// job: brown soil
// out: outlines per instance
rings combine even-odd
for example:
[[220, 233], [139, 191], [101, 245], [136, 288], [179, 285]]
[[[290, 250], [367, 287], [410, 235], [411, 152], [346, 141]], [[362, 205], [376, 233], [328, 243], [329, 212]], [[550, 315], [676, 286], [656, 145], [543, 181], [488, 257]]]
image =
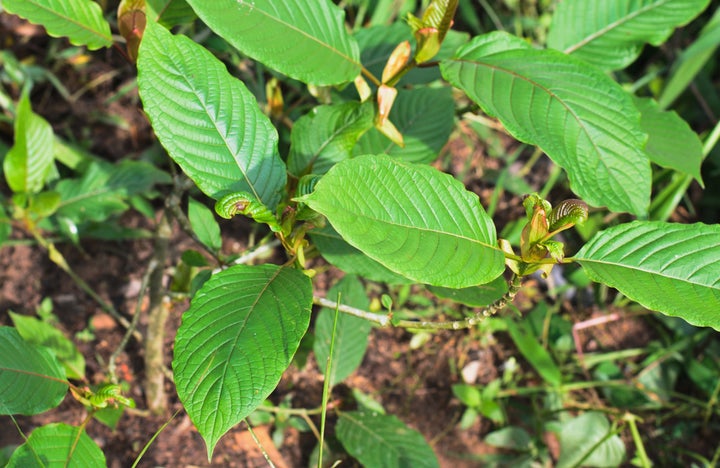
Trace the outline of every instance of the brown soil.
[[[486, 384], [501, 375], [501, 367], [510, 356], [520, 357], [510, 341], [500, 333], [497, 338], [474, 331], [437, 332], [419, 351], [410, 348], [411, 333], [401, 330], [373, 330], [369, 348], [359, 372], [333, 390], [332, 403], [342, 405], [350, 401], [350, 388], [356, 388], [380, 401], [387, 411], [422, 433], [433, 447], [443, 467], [478, 467], [472, 456], [494, 452], [482, 438], [497, 427], [486, 418], [478, 418], [471, 427], [461, 430], [458, 424], [465, 408], [452, 394], [451, 385], [462, 382], [460, 371], [470, 360], [479, 362], [479, 371], [474, 383]], [[167, 380], [168, 410], [158, 417], [145, 415], [143, 349], [132, 339], [118, 363], [119, 374], [131, 385], [128, 394], [138, 402], [138, 409], [126, 412], [114, 431], [93, 420], [87, 427], [88, 434], [100, 445], [111, 468], [129, 467], [156, 430], [167, 424], [144, 456], [139, 466], [191, 467], [196, 466], [243, 467], [267, 466], [267, 461], [242, 423], [222, 438], [209, 464], [205, 444], [183, 410], [172, 384]], [[72, 67], [66, 63], [55, 71], [71, 92], [76, 92], [93, 79], [105, 77], [105, 81], [79, 95], [72, 105], [48, 85], [39, 86], [33, 97], [33, 107], [53, 124], [57, 134], [86, 143], [92, 152], [112, 160], [136, 156], [153, 142], [151, 131], [139, 109], [137, 94], [133, 91], [107, 105], [105, 101], [131, 80], [135, 71], [113, 50], [91, 53], [88, 65]], [[69, 337], [89, 328], [95, 336], [88, 343], [75, 340], [87, 360], [89, 382], [103, 381], [106, 361], [119, 344], [125, 331], [48, 259], [46, 253], [38, 246], [19, 245], [0, 249], [0, 325], [11, 325], [7, 311], [31, 315], [44, 298], [51, 298], [62, 328]], [[103, 299], [112, 303], [125, 317], [132, 318], [141, 281], [154, 250], [149, 239], [117, 242], [84, 241], [81, 249], [66, 244], [60, 247], [72, 267]], [[471, 141], [456, 138], [446, 148], [447, 166], [459, 173], [469, 166], [477, 170], [463, 173], [466, 185], [487, 201], [493, 189], [483, 180], [481, 168], [498, 169], [499, 160], [486, 157], [481, 143], [468, 132]], [[645, 321], [637, 317], [606, 324], [581, 332], [585, 350], [641, 347], [649, 342], [653, 334]], [[314, 408], [320, 406], [323, 380], [311, 357], [303, 368], [290, 367], [271, 399], [276, 403], [291, 395], [293, 408]], [[255, 427], [255, 434], [277, 467], [305, 467], [316, 442], [312, 433], [286, 428], [282, 445], [276, 449], [271, 438], [273, 425]], [[46, 54], [50, 41], [40, 29], [5, 14], [0, 15], [0, 41], [11, 46], [20, 60], [30, 57], [50, 61]], [[15, 418], [25, 435], [40, 425], [51, 422], [81, 423], [88, 413], [69, 396], [58, 409], [36, 416]], [[187, 301], [173, 302], [166, 332], [165, 365], [170, 365], [173, 339]], [[183, 250], [195, 244], [175, 225], [165, 279], [165, 285]], [[225, 253], [240, 251], [245, 228], [240, 224], [223, 225]], [[515, 302], [524, 313], [545, 296], [546, 286], [532, 279], [528, 291]], [[6, 416], [0, 421], [0, 447], [23, 442], [21, 435]], [[504, 193], [497, 209], [511, 220], [524, 214], [518, 199]], [[126, 214], [121, 224], [154, 230], [156, 220], [148, 220], [137, 214]], [[578, 321], [589, 317], [592, 311], [567, 302], [562, 310]], [[140, 331], [145, 331], [147, 304], [143, 301]], [[324, 282], [331, 283], [339, 274], [331, 270]], [[11, 129], [2, 128], [2, 137], [10, 142]], [[522, 367], [532, 374], [525, 362]], [[533, 176], [542, 181], [543, 174]]]

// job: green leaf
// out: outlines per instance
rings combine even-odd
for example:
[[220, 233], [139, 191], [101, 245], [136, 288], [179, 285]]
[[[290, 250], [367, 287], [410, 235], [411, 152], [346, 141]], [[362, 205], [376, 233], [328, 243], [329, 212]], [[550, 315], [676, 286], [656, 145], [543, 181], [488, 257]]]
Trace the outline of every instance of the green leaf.
[[54, 136], [50, 124], [43, 118], [32, 111], [28, 93], [23, 93], [17, 108], [17, 112], [14, 124], [15, 141], [13, 146], [8, 152], [3, 162], [3, 168], [7, 182], [11, 189], [17, 193], [23, 192], [36, 193], [41, 190], [53, 165], [53, 146]]
[[344, 161], [333, 167], [317, 184], [314, 192], [302, 200], [312, 208], [326, 216], [337, 232], [349, 243], [394, 272], [419, 282], [440, 286], [459, 288], [491, 282], [504, 271], [504, 256], [497, 246], [495, 227], [474, 193], [468, 192], [459, 181], [429, 166], [398, 162], [385, 155], [368, 155]]
[[635, 98], [635, 102], [641, 113], [641, 128], [648, 133], [649, 137], [645, 150], [651, 161], [663, 167], [670, 168], [692, 176], [704, 187], [700, 170], [703, 158], [703, 151], [702, 144], [697, 135], [683, 119], [675, 111], [661, 111], [653, 99], [645, 98]]
[[536, 50], [519, 38], [498, 32], [478, 37], [459, 50], [456, 58], [441, 63], [441, 69], [446, 79], [462, 89], [490, 115], [497, 117], [511, 134], [518, 140], [539, 146], [547, 155], [568, 172], [572, 189], [585, 201], [594, 206], [605, 206], [614, 211], [624, 211], [643, 216], [648, 209], [651, 187], [651, 173], [649, 161], [642, 150], [647, 137], [639, 127], [640, 116], [629, 94], [603, 73], [577, 59], [552, 50]]
[[287, 163], [289, 172], [298, 177], [309, 173], [318, 174], [323, 174], [336, 163], [349, 158], [358, 139], [364, 133], [374, 126], [374, 104], [369, 101], [365, 103], [351, 102], [335, 105], [318, 106], [309, 113], [296, 121], [292, 128], [290, 152]]
[[201, 19], [215, 32], [243, 53], [292, 78], [315, 85], [333, 85], [352, 81], [360, 72], [359, 51], [356, 43], [348, 33], [344, 24], [344, 12], [328, 0], [317, 0], [310, 2], [299, 0], [287, 0], [280, 2], [269, 0], [215, 0], [211, 2], [203, 0], [187, 0]]
[[260, 110], [254, 97], [243, 84], [228, 73], [226, 67], [205, 49], [184, 36], [174, 36], [162, 27], [149, 23], [140, 47], [138, 66], [138, 86], [145, 110], [158, 138], [169, 154], [206, 195], [216, 200], [228, 193], [242, 191], [250, 193], [272, 210], [278, 204], [286, 179], [285, 167], [277, 151], [278, 134], [270, 121]]
[[61, 331], [49, 324], [33, 317], [25, 316], [11, 312], [8, 312], [16, 329], [22, 338], [28, 343], [47, 347], [53, 351], [64, 368], [68, 378], [77, 379], [83, 379], [85, 375], [85, 361], [83, 356], [72, 341], [63, 335]]
[[[343, 313], [338, 314], [335, 330], [333, 354], [331, 360], [331, 371], [329, 375], [326, 373], [335, 319], [335, 310], [323, 308], [317, 316], [315, 324], [315, 337], [313, 348], [318, 366], [321, 371], [329, 381], [331, 387], [347, 378], [359, 367], [366, 352], [371, 325], [367, 320]], [[327, 298], [348, 305], [365, 310], [369, 309], [369, 302], [363, 285], [355, 276], [347, 275], [328, 291]]]
[[699, 37], [686, 49], [682, 51], [674, 63], [670, 72], [669, 77], [658, 99], [658, 105], [663, 109], [668, 108], [680, 94], [684, 92], [703, 67], [708, 63], [715, 64], [710, 61], [720, 44], [720, 9], [716, 9], [714, 15], [703, 28]]
[[562, 373], [550, 354], [539, 342], [532, 330], [531, 324], [527, 321], [516, 322], [509, 318], [504, 320], [507, 326], [508, 331], [515, 344], [520, 352], [528, 361], [543, 379], [551, 385], [558, 388], [562, 382]]
[[686, 24], [706, 8], [710, 0], [641, 0], [630, 2], [626, 0], [564, 0], [557, 5], [548, 35], [548, 46], [573, 55], [605, 70], [615, 70], [624, 68], [638, 57], [645, 43], [657, 46], [665, 42], [675, 28]]
[[560, 442], [560, 455], [556, 467], [563, 468], [580, 466], [599, 467], [619, 466], [625, 460], [625, 446], [619, 436], [614, 435], [607, 439], [604, 438], [610, 433], [611, 428], [605, 415], [598, 412], [589, 412], [563, 423], [559, 436]]
[[[0, 247], [9, 237], [12, 231], [11, 219], [8, 216], [6, 211], [4, 207], [0, 204]], [[3, 200], [0, 198], [0, 202]]]
[[386, 468], [397, 467], [439, 467], [436, 456], [421, 434], [411, 429], [394, 416], [374, 413], [356, 412], [341, 412], [336, 428], [336, 435], [346, 450], [363, 465], [367, 467], [382, 467]]
[[449, 86], [440, 88], [419, 88], [400, 91], [388, 118], [403, 135], [405, 147], [401, 148], [374, 128], [360, 139], [354, 151], [355, 155], [385, 153], [391, 155], [400, 160], [417, 163], [428, 163], [434, 161], [437, 157], [439, 152], [448, 140], [454, 127], [454, 102]]
[[705, 225], [700, 223], [687, 225], [659, 222], [647, 222], [638, 221], [611, 228], [596, 234], [574, 257], [583, 267], [591, 279], [611, 286], [649, 309], [679, 317], [696, 326], [709, 326], [720, 331], [720, 316], [718, 312], [720, 295], [720, 225]]
[[19, 333], [12, 327], [0, 327], [0, 414], [22, 414], [27, 415], [38, 414], [58, 406], [62, 401], [68, 390], [68, 386], [64, 370], [55, 357], [48, 349], [28, 343], [22, 339]]
[[107, 466], [105, 457], [102, 451], [98, 446], [85, 432], [82, 428], [59, 423], [51, 423], [33, 430], [26, 442], [19, 447], [13, 454], [7, 468], [51, 468], [74, 467], [102, 467]]
[[532, 449], [532, 439], [528, 433], [522, 427], [509, 426], [489, 433], [484, 439], [484, 442], [490, 445], [516, 451], [528, 451]]
[[466, 288], [458, 289], [447, 288], [432, 286], [428, 286], [428, 290], [433, 294], [441, 298], [447, 299], [464, 304], [471, 307], [483, 307], [488, 305], [499, 299], [507, 292], [508, 288], [507, 281], [501, 276], [489, 283]]
[[310, 238], [323, 256], [329, 263], [347, 273], [355, 274], [373, 281], [391, 284], [410, 284], [411, 280], [395, 273], [346, 242], [330, 225], [326, 224], [323, 228], [317, 228], [309, 231]]
[[164, 26], [170, 28], [177, 25], [189, 23], [193, 21], [197, 16], [186, 0], [147, 0], [147, 4], [154, 12], [157, 15], [155, 20]]
[[157, 183], [166, 183], [170, 182], [169, 176], [149, 163], [125, 160], [118, 164], [114, 165], [99, 161], [91, 163], [80, 179], [62, 179], [54, 189], [61, 194], [61, 202], [56, 213], [58, 217], [68, 219], [78, 223], [90, 221], [102, 222], [114, 214], [120, 213], [128, 209], [127, 201], [130, 196], [148, 191]]
[[274, 389], [291, 360], [309, 324], [312, 301], [312, 287], [309, 278], [297, 270], [270, 265], [255, 266], [237, 265], [214, 275], [195, 296], [188, 311], [184, 313], [175, 343], [173, 367], [178, 395], [193, 422], [206, 442], [209, 457], [221, 436], [253, 411]]
[[45, 28], [48, 34], [54, 37], [67, 36], [73, 45], [84, 45], [91, 50], [112, 46], [113, 40], [108, 22], [104, 19], [102, 10], [99, 4], [90, 0], [3, 0], [2, 7], [7, 11], [22, 17], [33, 23], [41, 25]]
[[220, 228], [215, 218], [213, 211], [201, 203], [192, 198], [188, 198], [188, 218], [193, 231], [201, 242], [215, 252], [219, 252], [222, 247], [222, 241]]

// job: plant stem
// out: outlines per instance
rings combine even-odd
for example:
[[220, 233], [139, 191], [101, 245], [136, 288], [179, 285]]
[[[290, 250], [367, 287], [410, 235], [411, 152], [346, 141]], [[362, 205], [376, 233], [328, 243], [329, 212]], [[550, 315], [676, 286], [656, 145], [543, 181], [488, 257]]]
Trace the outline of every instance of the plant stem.
[[117, 384], [117, 377], [115, 373], [116, 361], [119, 356], [128, 344], [130, 336], [137, 330], [137, 326], [141, 312], [141, 306], [148, 284], [150, 276], [152, 275], [158, 266], [157, 262], [153, 259], [152, 259], [142, 280], [141, 287], [139, 292], [133, 317], [130, 326], [127, 330], [120, 344], [112, 354], [109, 359], [108, 366], [108, 373], [112, 382]]
[[149, 306], [148, 323], [145, 346], [145, 369], [146, 373], [145, 388], [147, 407], [153, 414], [162, 414], [167, 408], [167, 400], [164, 389], [164, 347], [165, 325], [169, 312], [168, 303], [164, 301], [164, 292], [163, 283], [164, 269], [171, 233], [171, 228], [167, 212], [163, 212], [157, 228], [155, 242], [154, 256], [153, 261], [157, 263], [149, 278]]
[[486, 318], [495, 314], [506, 306], [511, 302], [519, 290], [521, 281], [520, 277], [513, 275], [509, 283], [508, 292], [499, 299], [489, 306], [478, 311], [474, 315], [463, 320], [455, 321], [434, 322], [430, 321], [398, 320], [393, 320], [389, 314], [381, 314], [370, 312], [318, 297], [313, 298], [314, 304], [329, 308], [336, 309], [341, 312], [361, 318], [376, 323], [382, 327], [392, 326], [394, 327], [415, 329], [420, 330], [445, 330], [443, 329], [455, 330], [471, 328]]
[[652, 466], [652, 463], [648, 457], [641, 437], [636, 424], [637, 417], [634, 415], [629, 413], [625, 413], [627, 414], [622, 419], [627, 422], [631, 432], [632, 436], [636, 449], [636, 455], [640, 462], [643, 468], [648, 468]]

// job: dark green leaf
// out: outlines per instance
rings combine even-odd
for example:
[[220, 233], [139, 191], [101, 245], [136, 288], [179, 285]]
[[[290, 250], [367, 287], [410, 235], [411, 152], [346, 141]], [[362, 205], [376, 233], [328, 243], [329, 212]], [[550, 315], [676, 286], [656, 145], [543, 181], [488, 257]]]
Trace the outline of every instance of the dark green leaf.
[[50, 35], [56, 37], [67, 36], [73, 45], [84, 45], [91, 50], [112, 46], [113, 40], [108, 22], [104, 19], [102, 10], [99, 4], [90, 0], [3, 0], [2, 7], [7, 11], [18, 15], [33, 23], [42, 25]]
[[720, 331], [720, 316], [718, 312], [720, 295], [720, 225], [693, 224], [689, 225], [658, 222], [636, 221], [611, 228], [596, 234], [578, 253], [575, 258], [583, 267], [591, 279], [614, 287], [630, 298], [650, 309], [681, 318], [696, 326], [710, 326]]
[[0, 414], [23, 414], [27, 415], [38, 414], [58, 406], [66, 394], [68, 387], [64, 370], [55, 357], [47, 348], [27, 343], [13, 327], [0, 327]]
[[107, 465], [103, 452], [97, 445], [85, 432], [82, 428], [58, 423], [53, 423], [35, 429], [30, 435], [27, 441], [14, 452], [8, 464], [8, 468], [39, 468], [72, 467], [103, 467]]
[[471, 287], [459, 289], [455, 289], [432, 286], [428, 286], [429, 291], [439, 297], [457, 302], [473, 307], [483, 307], [491, 304], [505, 294], [508, 290], [508, 286], [504, 277], [500, 276], [489, 283]]
[[253, 411], [274, 389], [291, 360], [309, 324], [312, 301], [312, 288], [309, 278], [297, 270], [269, 265], [256, 266], [236, 265], [213, 276], [195, 296], [188, 311], [184, 313], [175, 343], [173, 367], [178, 395], [193, 422], [206, 442], [209, 457], [221, 436]]
[[547, 350], [541, 346], [537, 338], [533, 333], [531, 325], [526, 321], [516, 322], [509, 318], [505, 321], [509, 333], [518, 349], [543, 379], [551, 385], [557, 387], [561, 386], [562, 380], [562, 373]]
[[394, 416], [360, 412], [342, 412], [336, 427], [336, 435], [347, 451], [366, 467], [383, 467], [387, 468], [398, 467], [439, 467], [436, 456], [421, 434], [409, 428], [401, 421]]
[[572, 189], [584, 200], [593, 206], [605, 206], [615, 211], [625, 211], [638, 215], [646, 214], [649, 203], [651, 180], [650, 164], [643, 150], [647, 136], [640, 130], [640, 116], [629, 94], [603, 73], [581, 61], [552, 50], [537, 50], [521, 39], [504, 33], [492, 33], [476, 38], [458, 51], [456, 58], [442, 62], [441, 69], [446, 79], [463, 90], [489, 114], [498, 118], [509, 132], [518, 140], [539, 146], [551, 158], [568, 172]]
[[360, 73], [359, 50], [354, 40], [348, 33], [344, 24], [344, 12], [328, 0], [315, 0], [311, 2], [300, 0], [285, 0], [281, 2], [270, 0], [215, 0], [211, 2], [204, 0], [187, 0], [197, 14], [210, 28], [243, 53], [295, 79], [317, 85], [334, 85], [351, 81]]
[[459, 181], [429, 166], [398, 162], [385, 155], [368, 155], [344, 161], [332, 168], [317, 184], [314, 192], [302, 200], [312, 208], [326, 216], [337, 232], [348, 242], [389, 269], [418, 282], [441, 286], [458, 288], [487, 283], [498, 277], [504, 269], [504, 256], [496, 246], [495, 227], [474, 193], [468, 192]]
[[614, 70], [624, 68], [637, 58], [646, 42], [656, 46], [662, 44], [670, 35], [674, 29], [687, 23], [707, 7], [709, 0], [641, 0], [629, 2], [625, 0], [565, 0], [558, 3], [548, 35], [548, 46], [573, 55], [606, 70]]
[[184, 36], [174, 36], [162, 27], [150, 23], [146, 31], [140, 49], [138, 64], [138, 84], [145, 111], [148, 115], [158, 138], [170, 155], [207, 196], [217, 199], [228, 193], [242, 191], [250, 193], [272, 210], [277, 205], [286, 181], [286, 171], [277, 149], [277, 132], [269, 120], [260, 110], [254, 97], [241, 82], [231, 76], [224, 65], [205, 49]]

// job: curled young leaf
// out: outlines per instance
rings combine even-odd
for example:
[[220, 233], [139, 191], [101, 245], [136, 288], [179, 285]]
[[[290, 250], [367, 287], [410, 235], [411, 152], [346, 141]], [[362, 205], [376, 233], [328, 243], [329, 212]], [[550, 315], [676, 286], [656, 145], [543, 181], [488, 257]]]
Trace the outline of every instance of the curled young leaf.
[[222, 217], [226, 219], [230, 219], [235, 215], [240, 214], [251, 218], [257, 222], [267, 224], [273, 232], [280, 232], [281, 228], [275, 215], [263, 204], [247, 192], [235, 192], [222, 197], [216, 202], [215, 207], [216, 212]]
[[575, 225], [584, 223], [588, 217], [588, 206], [584, 201], [577, 199], [569, 199], [561, 202], [551, 211], [548, 217], [549, 227], [550, 232], [555, 232], [567, 229]]

